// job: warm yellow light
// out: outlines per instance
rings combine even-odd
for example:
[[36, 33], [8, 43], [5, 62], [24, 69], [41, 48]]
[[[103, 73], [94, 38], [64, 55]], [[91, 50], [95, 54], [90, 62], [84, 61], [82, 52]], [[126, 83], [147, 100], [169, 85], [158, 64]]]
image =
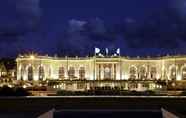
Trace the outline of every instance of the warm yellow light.
[[31, 55], [30, 58], [33, 59], [36, 57], [33, 55]]
[[157, 74], [156, 77], [158, 79], [162, 78], [161, 77], [160, 74]]
[[127, 74], [125, 74], [124, 77], [125, 80], [128, 80], [129, 79], [129, 75]]
[[182, 79], [181, 75], [177, 75], [177, 80], [182, 80]]
[[23, 88], [26, 88], [28, 86], [24, 85], [23, 84]]

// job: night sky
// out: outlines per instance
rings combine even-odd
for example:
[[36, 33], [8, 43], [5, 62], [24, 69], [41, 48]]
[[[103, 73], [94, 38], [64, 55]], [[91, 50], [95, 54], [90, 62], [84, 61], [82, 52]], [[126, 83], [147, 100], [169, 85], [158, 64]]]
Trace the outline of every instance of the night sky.
[[41, 54], [47, 54], [52, 55], [57, 54], [61, 56], [69, 55], [70, 56], [85, 56], [94, 54], [94, 47], [102, 48], [102, 53], [108, 48], [110, 54], [114, 53], [120, 47], [122, 55], [137, 56], [145, 56], [150, 55], [150, 56], [182, 54], [186, 54], [186, 0], [0, 0], [0, 57], [15, 57], [19, 54], [34, 52]]

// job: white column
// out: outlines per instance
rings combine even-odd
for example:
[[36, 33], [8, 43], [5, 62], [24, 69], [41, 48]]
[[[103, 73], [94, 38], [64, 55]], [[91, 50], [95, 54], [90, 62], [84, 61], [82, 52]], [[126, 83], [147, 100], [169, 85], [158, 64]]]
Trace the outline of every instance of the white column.
[[23, 73], [23, 80], [28, 80], [28, 72], [26, 68], [24, 68]]
[[21, 73], [22, 75], [21, 70], [22, 66], [17, 65], [17, 80], [21, 80]]
[[[118, 66], [118, 64], [116, 64], [116, 80], [122, 80], [122, 75], [120, 67], [121, 69], [121, 65]], [[120, 74], [121, 74], [121, 75], [120, 76]]]
[[33, 79], [34, 81], [38, 81], [39, 79], [39, 72], [38, 67], [34, 66], [33, 67]]
[[101, 66], [101, 80], [105, 79], [104, 78], [104, 68], [102, 64]]
[[114, 64], [111, 64], [111, 79], [114, 79]]
[[79, 69], [76, 65], [75, 68], [75, 78], [76, 76], [78, 80], [79, 79], [79, 75], [78, 71]]

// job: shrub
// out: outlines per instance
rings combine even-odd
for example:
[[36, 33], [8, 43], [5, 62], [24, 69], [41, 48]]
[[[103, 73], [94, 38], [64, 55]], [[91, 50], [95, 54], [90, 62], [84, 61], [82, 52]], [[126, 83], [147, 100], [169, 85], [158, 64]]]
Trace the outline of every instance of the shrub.
[[186, 91], [184, 91], [179, 95], [182, 96], [186, 96]]
[[61, 90], [57, 92], [57, 95], [69, 96], [74, 95], [115, 95], [130, 96], [140, 96], [144, 95], [148, 96], [151, 95], [155, 95], [157, 94], [153, 91], [148, 90], [146, 91], [141, 92], [137, 91], [132, 91], [122, 90], [116, 89], [118, 88], [113, 89], [98, 87], [96, 88], [94, 89], [96, 90], [91, 89], [87, 91], [69, 91]]
[[31, 94], [26, 90], [25, 89], [20, 87], [16, 88], [11, 88], [7, 86], [4, 86], [0, 88], [0, 96], [27, 96]]
[[21, 87], [19, 87], [15, 89], [15, 96], [27, 96], [31, 94], [28, 92], [28, 91]]
[[4, 86], [0, 88], [0, 96], [14, 96], [15, 93], [13, 89], [7, 86]]

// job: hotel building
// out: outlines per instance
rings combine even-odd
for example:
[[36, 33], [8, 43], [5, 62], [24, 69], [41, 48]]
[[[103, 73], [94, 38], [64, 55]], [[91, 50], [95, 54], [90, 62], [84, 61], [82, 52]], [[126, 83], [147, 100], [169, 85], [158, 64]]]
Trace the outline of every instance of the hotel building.
[[159, 57], [149, 58], [151, 57], [144, 58], [136, 57], [138, 58], [133, 58], [117, 56], [113, 56], [101, 57], [97, 56], [91, 57], [82, 57], [84, 58], [76, 57], [67, 57], [61, 58], [56, 56], [54, 57], [34, 55], [27, 55], [23, 56], [20, 56], [16, 59], [17, 63], [17, 80], [27, 83], [37, 84], [41, 82], [47, 82], [49, 87], [56, 89], [69, 90], [75, 91], [84, 90], [88, 90], [97, 87], [108, 87], [108, 86], [112, 88], [117, 87], [121, 89], [128, 90], [144, 91], [145, 90], [158, 90], [164, 89], [167, 85], [171, 83], [171, 86], [180, 88], [185, 89], [186, 73], [186, 56], [171, 56]]

